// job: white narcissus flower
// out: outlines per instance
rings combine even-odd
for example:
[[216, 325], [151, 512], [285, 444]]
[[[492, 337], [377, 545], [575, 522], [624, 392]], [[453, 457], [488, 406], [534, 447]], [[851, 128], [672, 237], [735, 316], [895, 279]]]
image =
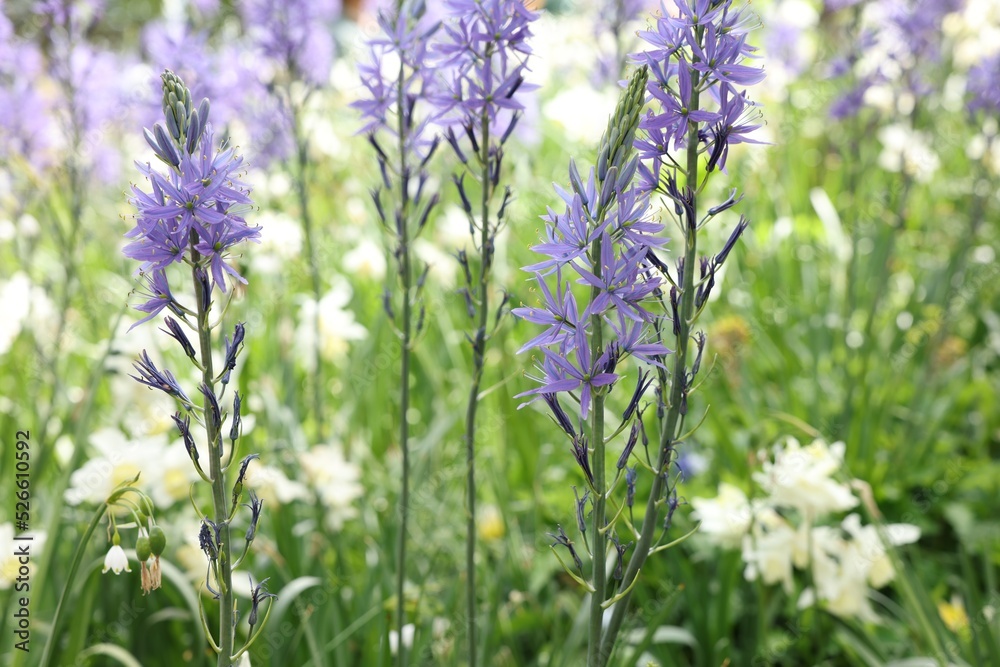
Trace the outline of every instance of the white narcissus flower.
[[123, 548], [119, 545], [113, 545], [109, 550], [105, 558], [104, 565], [102, 573], [106, 573], [110, 568], [116, 576], [123, 571], [131, 572], [128, 562], [128, 559]]
[[308, 492], [305, 486], [297, 481], [291, 480], [278, 468], [262, 464], [255, 458], [248, 465], [244, 481], [247, 488], [255, 490], [260, 498], [270, 503], [285, 504], [308, 498]]
[[[880, 588], [886, 585], [894, 578], [895, 572], [877, 528], [873, 525], [862, 526], [859, 515], [852, 513], [841, 524], [842, 529], [852, 537], [852, 552], [846, 562], [854, 567], [859, 573], [864, 575], [867, 584], [874, 588]], [[908, 524], [890, 524], [885, 527], [885, 536], [890, 545], [899, 546], [916, 542], [921, 534], [918, 527]]]
[[358, 276], [379, 282], [385, 275], [387, 264], [383, 247], [372, 240], [364, 239], [356, 246], [345, 254], [343, 260], [343, 266], [346, 272], [353, 276]]
[[337, 279], [329, 291], [317, 302], [310, 298], [303, 298], [300, 314], [300, 322], [295, 335], [301, 361], [307, 370], [312, 371], [315, 361], [312, 351], [316, 345], [314, 325], [318, 316], [319, 349], [322, 357], [328, 361], [335, 361], [346, 355], [351, 341], [361, 340], [367, 337], [368, 331], [355, 320], [354, 312], [347, 308], [353, 295], [350, 285], [343, 279]]
[[794, 586], [793, 567], [803, 560], [803, 553], [808, 551], [808, 534], [803, 525], [796, 529], [772, 509], [764, 507], [756, 511], [751, 533], [743, 537], [743, 559], [746, 564], [744, 575], [747, 580], [753, 581], [759, 576], [765, 584], [781, 583], [787, 593], [792, 593]]
[[254, 251], [250, 263], [258, 274], [277, 275], [284, 271], [286, 263], [295, 259], [301, 254], [303, 243], [303, 236], [300, 224], [286, 214], [274, 211], [261, 211], [257, 216], [256, 222], [269, 232], [261, 236], [259, 248]]
[[694, 509], [694, 518], [700, 522], [699, 533], [704, 535], [714, 543], [727, 548], [738, 548], [751, 525], [753, 514], [750, 503], [742, 490], [728, 483], [721, 483], [716, 498], [693, 498], [690, 503]]
[[770, 496], [769, 502], [775, 506], [795, 509], [809, 522], [822, 515], [853, 508], [860, 502], [852, 493], [848, 485], [836, 482], [832, 477], [842, 466], [845, 448], [844, 443], [838, 442], [829, 446], [822, 440], [818, 439], [803, 449], [795, 438], [788, 438], [784, 447], [775, 448], [774, 460], [764, 462], [761, 472], [755, 473], [753, 477]]
[[[46, 534], [42, 531], [33, 531], [21, 534], [20, 538], [30, 538], [30, 541], [15, 541], [15, 531], [13, 522], [0, 523], [0, 591], [9, 589], [19, 581], [23, 582], [32, 576], [36, 567], [32, 559], [26, 565], [19, 560], [18, 546], [30, 545], [30, 554], [34, 557], [40, 553], [45, 542]], [[24, 572], [23, 567], [27, 567], [27, 574]]]
[[340, 530], [345, 520], [354, 518], [358, 513], [354, 503], [364, 493], [360, 482], [361, 472], [356, 465], [347, 461], [339, 445], [319, 445], [299, 454], [299, 462], [308, 482], [315, 489], [326, 510], [327, 522], [331, 529]]
[[[98, 454], [72, 473], [69, 487], [64, 494], [65, 501], [72, 506], [83, 503], [96, 504], [103, 503], [116, 487], [145, 471], [148, 475], [163, 469], [162, 457], [167, 445], [166, 435], [128, 439], [120, 430], [113, 428], [103, 428], [90, 435], [90, 442]], [[154, 502], [166, 502], [167, 496], [158, 494]]]

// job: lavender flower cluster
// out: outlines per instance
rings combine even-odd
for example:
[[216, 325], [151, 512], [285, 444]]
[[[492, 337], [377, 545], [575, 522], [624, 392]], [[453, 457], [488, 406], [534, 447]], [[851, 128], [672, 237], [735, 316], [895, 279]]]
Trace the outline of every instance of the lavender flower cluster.
[[248, 225], [240, 213], [250, 205], [249, 187], [240, 180], [240, 170], [243, 160], [232, 147], [216, 152], [212, 125], [208, 122], [209, 104], [207, 98], [195, 109], [189, 92], [175, 75], [168, 71], [164, 75], [163, 105], [166, 125], [157, 123], [151, 131], [145, 129], [145, 138], [159, 159], [171, 169], [165, 175], [148, 164], [135, 165], [151, 184], [150, 193], [133, 184], [131, 203], [137, 208], [136, 225], [126, 236], [133, 239], [124, 249], [125, 255], [141, 262], [140, 271], [148, 286], [148, 300], [137, 308], [148, 315], [136, 324], [147, 321], [167, 308], [179, 315], [185, 314], [172, 295], [165, 271], [171, 264], [186, 263], [196, 267], [205, 264], [211, 273], [213, 285], [225, 293], [227, 277], [246, 283], [229, 261], [229, 249], [245, 240], [259, 241], [259, 229]]

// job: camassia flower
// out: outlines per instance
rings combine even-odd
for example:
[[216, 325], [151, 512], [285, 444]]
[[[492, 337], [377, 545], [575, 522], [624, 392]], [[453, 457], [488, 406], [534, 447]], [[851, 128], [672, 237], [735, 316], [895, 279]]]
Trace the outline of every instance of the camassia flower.
[[[246, 282], [229, 262], [230, 248], [246, 240], [259, 241], [259, 228], [249, 226], [240, 213], [252, 204], [249, 194], [250, 188], [240, 180], [243, 160], [232, 147], [216, 150], [209, 118], [209, 104], [206, 98], [196, 110], [187, 91], [182, 84], [164, 95], [165, 117], [168, 127], [158, 123], [144, 137], [157, 156], [168, 168], [167, 173], [162, 173], [149, 164], [136, 164], [151, 186], [149, 193], [133, 184], [130, 203], [136, 207], [135, 227], [125, 235], [132, 240], [122, 251], [127, 257], [140, 261], [140, 273], [153, 275], [149, 281], [151, 299], [139, 307], [151, 319], [163, 309], [174, 305], [164, 270], [172, 264], [183, 262], [204, 267], [211, 275], [214, 286], [225, 292], [227, 276], [242, 283]], [[167, 84], [177, 78], [167, 70], [163, 76]]]

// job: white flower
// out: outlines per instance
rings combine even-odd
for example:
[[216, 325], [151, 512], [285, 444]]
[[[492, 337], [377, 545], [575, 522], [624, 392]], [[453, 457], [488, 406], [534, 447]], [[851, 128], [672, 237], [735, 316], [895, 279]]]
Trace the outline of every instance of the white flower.
[[327, 510], [326, 515], [328, 524], [333, 531], [342, 528], [344, 521], [357, 516], [357, 509], [353, 504], [364, 493], [360, 483], [361, 473], [359, 468], [346, 460], [340, 446], [336, 445], [318, 445], [299, 455], [299, 462], [308, 482], [316, 491], [321, 501]]
[[291, 480], [278, 468], [264, 465], [255, 459], [249, 463], [244, 480], [246, 487], [254, 489], [259, 497], [269, 502], [275, 502], [282, 505], [290, 503], [296, 500], [304, 500], [309, 496], [306, 487], [299, 482]]
[[694, 517], [700, 522], [699, 533], [705, 535], [714, 543], [724, 547], [735, 548], [740, 546], [743, 536], [747, 534], [752, 520], [751, 506], [745, 494], [739, 488], [727, 483], [721, 483], [716, 498], [693, 498], [690, 503], [694, 509]]
[[828, 447], [824, 441], [818, 439], [803, 449], [795, 438], [788, 438], [784, 447], [776, 447], [773, 461], [766, 461], [762, 467], [762, 472], [754, 474], [754, 478], [770, 496], [769, 502], [775, 506], [796, 509], [809, 523], [820, 515], [854, 508], [859, 500], [852, 494], [848, 485], [836, 482], [832, 477], [841, 467], [844, 455], [845, 445], [839, 441]]
[[256, 221], [266, 233], [262, 234], [259, 247], [255, 249], [252, 255], [251, 263], [257, 273], [276, 275], [283, 271], [285, 263], [296, 258], [300, 255], [303, 244], [303, 236], [300, 224], [286, 214], [270, 211], [263, 211], [258, 214]]
[[314, 359], [312, 352], [315, 346], [315, 320], [318, 316], [319, 340], [320, 353], [325, 360], [334, 361], [341, 358], [347, 353], [349, 341], [363, 340], [367, 335], [367, 330], [355, 321], [354, 313], [347, 308], [352, 296], [351, 288], [345, 280], [337, 280], [329, 291], [320, 300], [318, 304], [313, 300], [308, 298], [304, 299], [300, 312], [300, 322], [295, 335], [302, 363], [308, 370], [313, 371]]
[[[888, 584], [895, 576], [894, 568], [875, 525], [862, 526], [859, 515], [852, 513], [841, 524], [842, 529], [852, 537], [850, 554], [845, 562], [855, 569], [859, 576], [864, 576], [867, 584], [874, 588], [880, 588]], [[885, 527], [885, 536], [891, 546], [898, 546], [915, 542], [919, 539], [920, 532], [918, 527], [908, 524], [890, 524]]]
[[[134, 478], [138, 474], [145, 472], [145, 479], [155, 479], [155, 475], [163, 471], [163, 454], [166, 449], [167, 440], [165, 435], [142, 438], [127, 438], [119, 429], [105, 428], [91, 434], [90, 442], [98, 454], [72, 473], [69, 487], [64, 494], [65, 501], [72, 506], [84, 503], [97, 504], [105, 501], [112, 491], [121, 483]], [[156, 502], [162, 501], [169, 505], [168, 496], [157, 494]]]
[[592, 84], [584, 82], [580, 85], [564, 88], [551, 99], [543, 104], [542, 109], [543, 116], [549, 121], [562, 126], [562, 130], [567, 139], [577, 144], [583, 144], [593, 141], [593, 137], [599, 136], [606, 130], [608, 122], [608, 109], [613, 108], [617, 97], [617, 92], [609, 90], [601, 91], [595, 90]]
[[[414, 638], [415, 628], [414, 624], [405, 624], [402, 629], [403, 646], [407, 649], [411, 649]], [[399, 635], [396, 630], [390, 630], [389, 635], [389, 640], [390, 650], [393, 655], [397, 654], [399, 642]]]
[[113, 545], [109, 550], [105, 558], [104, 565], [102, 573], [106, 573], [110, 568], [116, 576], [124, 570], [126, 572], [131, 572], [129, 567], [127, 555], [120, 545]]
[[925, 134], [900, 124], [893, 124], [879, 130], [878, 137], [884, 148], [878, 158], [879, 165], [884, 169], [893, 172], [903, 172], [914, 177], [917, 182], [928, 183], [941, 164], [937, 155], [930, 147], [929, 142]]
[[744, 575], [747, 580], [753, 581], [759, 576], [767, 584], [781, 583], [788, 594], [793, 591], [793, 565], [803, 560], [803, 554], [807, 551], [808, 534], [802, 525], [798, 530], [794, 528], [778, 514], [769, 508], [761, 508], [756, 514], [751, 533], [743, 537], [743, 559], [746, 564]]
[[56, 308], [43, 288], [32, 283], [26, 274], [17, 271], [9, 280], [0, 283], [0, 312], [5, 313], [0, 323], [0, 355], [6, 354], [22, 329], [32, 332], [37, 342], [47, 350], [55, 342], [54, 335], [57, 330], [58, 314]]
[[344, 269], [353, 276], [360, 276], [375, 281], [379, 281], [385, 276], [386, 268], [385, 252], [382, 246], [369, 239], [364, 239], [344, 255], [343, 262]]

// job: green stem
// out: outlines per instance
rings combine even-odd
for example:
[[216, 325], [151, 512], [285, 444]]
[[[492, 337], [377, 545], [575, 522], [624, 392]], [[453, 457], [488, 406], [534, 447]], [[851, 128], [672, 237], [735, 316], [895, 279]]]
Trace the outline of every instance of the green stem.
[[[209, 453], [210, 470], [209, 474], [212, 481], [213, 521], [218, 527], [220, 542], [218, 560], [219, 622], [218, 644], [219, 648], [218, 667], [230, 667], [233, 650], [235, 618], [232, 584], [232, 556], [229, 519], [229, 505], [222, 462], [223, 458], [220, 417], [210, 407], [207, 395], [204, 401], [204, 415]], [[205, 302], [198, 275], [201, 255], [192, 250], [193, 279], [197, 302], [197, 312], [201, 362], [203, 370], [202, 380], [208, 390], [214, 393], [214, 377], [211, 335], [211, 326], [209, 322], [211, 302]]]
[[[604, 611], [603, 604], [606, 598], [606, 559], [607, 549], [604, 531], [606, 526], [605, 450], [604, 427], [604, 391], [599, 389], [593, 395], [591, 431], [590, 435], [593, 448], [592, 468], [594, 497], [592, 519], [593, 550], [592, 569], [592, 585], [594, 589], [591, 600], [588, 645], [588, 667], [601, 667], [606, 660], [601, 650]], [[593, 364], [603, 353], [602, 318], [597, 313], [591, 316], [592, 335], [591, 342], [591, 358]], [[599, 281], [602, 274], [600, 243], [599, 239], [592, 242], [591, 257], [594, 274]], [[600, 296], [600, 287], [591, 287], [591, 302]]]
[[397, 83], [398, 135], [400, 194], [399, 256], [402, 293], [402, 339], [400, 381], [401, 385], [400, 408], [400, 445], [402, 457], [402, 481], [400, 503], [400, 524], [397, 539], [397, 579], [396, 583], [397, 605], [396, 629], [397, 633], [397, 666], [402, 667], [406, 666], [406, 649], [403, 642], [403, 631], [405, 619], [406, 536], [408, 528], [409, 500], [409, 429], [407, 419], [410, 400], [409, 382], [411, 357], [412, 323], [412, 269], [409, 244], [409, 194], [408, 189], [409, 169], [406, 156], [405, 83], [405, 64], [401, 58]]
[[52, 659], [54, 648], [59, 636], [59, 628], [70, 592], [73, 587], [78, 570], [83, 558], [84, 552], [94, 531], [107, 509], [106, 503], [102, 503], [95, 513], [82, 538], [78, 543], [67, 576], [66, 581], [60, 596], [52, 623], [50, 633], [45, 645], [39, 665], [46, 665], [53, 664]]
[[[480, 387], [484, 369], [485, 350], [487, 341], [486, 327], [488, 322], [489, 306], [488, 281], [491, 262], [489, 214], [489, 206], [493, 192], [490, 176], [489, 131], [489, 117], [485, 109], [480, 118], [482, 133], [479, 159], [481, 170], [481, 210], [480, 249], [481, 259], [478, 286], [478, 321], [473, 344], [473, 362], [474, 366], [466, 413], [465, 436], [467, 467], [466, 492], [467, 500], [466, 571], [467, 584], [466, 599], [466, 624], [469, 667], [477, 667], [475, 562], [476, 534], [475, 430]], [[490, 50], [487, 54], [487, 69], [489, 65]]]
[[309, 207], [309, 199], [307, 182], [308, 164], [308, 142], [302, 131], [299, 109], [292, 100], [290, 90], [288, 95], [295, 135], [297, 164], [295, 183], [299, 207], [303, 225], [304, 240], [306, 246], [311, 290], [315, 304], [315, 311], [313, 321], [313, 358], [314, 370], [312, 400], [312, 411], [316, 426], [316, 442], [322, 442], [325, 437], [325, 425], [323, 403], [324, 376], [321, 355], [319, 304], [321, 297], [321, 282], [317, 258], [313, 222]]
[[[683, 403], [691, 325], [694, 313], [694, 275], [697, 259], [697, 207], [698, 147], [697, 126], [693, 122], [689, 126], [687, 146], [687, 183], [690, 187], [692, 199], [688, 219], [682, 221], [685, 246], [683, 281], [681, 287], [677, 341], [670, 387], [669, 400], [660, 435], [658, 462], [637, 545], [622, 578], [621, 589], [628, 592], [615, 604], [606, 634], [602, 642], [600, 654], [603, 659], [596, 667], [604, 667], [609, 660], [631, 599], [633, 583], [649, 554], [657, 528], [660, 500], [665, 491], [666, 475], [670, 462], [678, 426], [682, 422], [681, 407]], [[698, 73], [693, 72], [690, 109], [699, 109]]]

